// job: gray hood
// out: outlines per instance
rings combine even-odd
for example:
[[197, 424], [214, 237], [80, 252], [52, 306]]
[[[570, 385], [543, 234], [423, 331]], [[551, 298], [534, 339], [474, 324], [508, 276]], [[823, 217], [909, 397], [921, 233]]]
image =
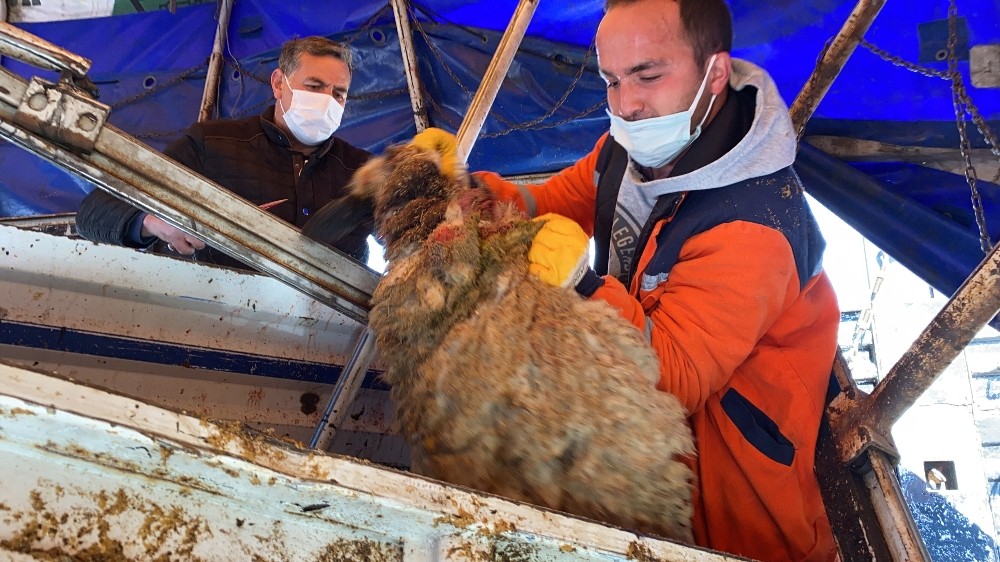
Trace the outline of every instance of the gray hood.
[[[750, 130], [736, 146], [721, 158], [697, 170], [683, 175], [639, 183], [642, 191], [648, 196], [658, 196], [669, 193], [708, 189], [729, 185], [748, 179], [768, 175], [791, 165], [795, 160], [797, 143], [787, 106], [781, 97], [773, 80], [766, 71], [752, 63], [741, 59], [733, 58], [730, 84], [737, 92], [750, 85], [757, 89], [755, 114]], [[627, 179], [635, 181], [640, 178], [632, 162]]]

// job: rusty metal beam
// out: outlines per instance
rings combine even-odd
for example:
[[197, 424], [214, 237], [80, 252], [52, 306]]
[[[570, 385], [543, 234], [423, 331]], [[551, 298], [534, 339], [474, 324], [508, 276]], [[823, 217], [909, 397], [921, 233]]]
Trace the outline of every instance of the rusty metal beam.
[[975, 336], [1000, 310], [1000, 247], [996, 247], [983, 261], [918, 337], [908, 350], [889, 371], [884, 379], [872, 392], [871, 401], [882, 422], [890, 426], [927, 390], [945, 368], [956, 358]]
[[891, 444], [890, 429], [901, 416], [934, 382], [944, 370], [961, 352], [975, 336], [1000, 310], [1000, 245], [989, 254], [891, 369], [869, 396], [860, 392], [853, 396], [841, 394], [830, 405], [831, 423], [842, 461], [853, 464], [858, 463], [868, 448], [879, 448], [891, 456], [898, 456]]
[[471, 149], [477, 138], [506, 75], [537, 7], [539, 0], [520, 0], [484, 76], [483, 80], [457, 133], [457, 154], [461, 162], [467, 162]]
[[790, 112], [797, 139], [801, 137], [807, 123], [878, 14], [884, 5], [886, 0], [860, 0], [838, 34], [834, 38], [825, 51], [821, 60], [791, 106]]
[[45, 40], [24, 31], [10, 24], [0, 22], [0, 55], [8, 56], [38, 67], [59, 72], [67, 72], [75, 76], [81, 77], [86, 75], [92, 65], [90, 60], [59, 47]]
[[868, 395], [858, 389], [842, 354], [838, 353], [834, 363], [833, 374], [841, 390], [821, 424], [816, 456], [816, 473], [843, 562], [931, 562], [915, 524], [893, 469], [898, 453], [889, 433], [868, 439], [871, 428], [855, 427], [855, 442], [869, 441], [871, 445], [846, 465], [842, 455], [843, 437], [832, 430], [835, 424], [843, 431], [842, 419], [837, 419], [845, 411], [866, 406]]
[[391, 0], [397, 31], [399, 36], [400, 46], [412, 109], [417, 131], [421, 132], [430, 126], [428, 115], [423, 99], [423, 87], [419, 75], [418, 64], [413, 43], [413, 35], [409, 20], [408, 0]]
[[210, 56], [200, 109], [198, 121], [203, 122], [212, 118], [217, 104], [221, 70], [224, 59], [223, 48], [227, 41], [227, 32], [234, 0], [220, 0], [218, 12], [218, 23], [212, 51]]
[[[946, 148], [900, 145], [849, 137], [823, 136], [806, 136], [803, 141], [836, 158], [852, 162], [908, 162], [931, 168], [961, 175], [965, 173], [968, 164], [959, 148]], [[996, 183], [1000, 180], [1000, 161], [989, 148], [966, 150], [979, 178]]]
[[902, 492], [895, 472], [893, 468], [895, 462], [887, 458], [884, 453], [876, 449], [869, 449], [867, 453], [869, 470], [862, 477], [869, 492], [876, 516], [894, 562], [931, 562], [931, 557], [927, 551]]

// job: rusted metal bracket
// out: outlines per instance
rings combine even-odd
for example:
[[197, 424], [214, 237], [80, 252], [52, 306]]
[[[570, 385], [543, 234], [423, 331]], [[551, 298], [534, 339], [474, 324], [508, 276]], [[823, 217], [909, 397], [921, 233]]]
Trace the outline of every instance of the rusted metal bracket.
[[841, 460], [856, 472], [862, 473], [867, 470], [867, 451], [873, 447], [886, 455], [894, 465], [900, 458], [899, 452], [891, 436], [891, 425], [885, 426], [877, 411], [873, 411], [874, 405], [871, 396], [858, 388], [846, 368], [846, 363], [841, 357], [834, 363], [834, 375], [842, 390], [827, 407], [832, 432]]
[[[845, 562], [865, 562], [872, 560], [898, 562], [927, 562], [931, 561], [898, 483], [894, 468], [899, 459], [899, 453], [890, 434], [891, 424], [886, 424], [877, 411], [878, 407], [872, 397], [857, 388], [842, 355], [838, 353], [834, 366], [834, 375], [842, 390], [828, 408], [826, 421], [823, 425], [817, 456], [817, 470], [828, 511]], [[852, 470], [843, 471], [845, 464]]]
[[89, 153], [94, 150], [98, 137], [107, 120], [111, 108], [97, 101], [65, 82], [55, 84], [34, 76], [26, 89], [13, 119], [14, 123], [29, 131], [39, 134], [79, 152]]

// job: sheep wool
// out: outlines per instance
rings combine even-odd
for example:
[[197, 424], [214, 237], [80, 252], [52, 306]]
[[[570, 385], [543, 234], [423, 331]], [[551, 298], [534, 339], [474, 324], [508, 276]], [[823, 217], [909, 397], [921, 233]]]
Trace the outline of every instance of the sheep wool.
[[451, 181], [440, 172], [437, 154], [411, 146], [389, 148], [386, 155], [372, 160], [355, 176], [353, 197], [373, 200], [376, 232], [386, 246], [387, 272], [373, 295], [369, 321], [387, 368], [383, 378], [389, 383], [401, 431], [413, 450], [412, 471], [433, 478], [632, 529], [690, 542], [694, 475], [688, 465], [695, 449], [684, 409], [674, 396], [654, 389], [660, 363], [640, 332], [603, 302], [586, 300], [573, 291], [547, 286], [528, 273], [527, 252], [540, 225], [530, 221], [511, 204], [496, 201], [487, 189], [472, 187], [468, 174]]

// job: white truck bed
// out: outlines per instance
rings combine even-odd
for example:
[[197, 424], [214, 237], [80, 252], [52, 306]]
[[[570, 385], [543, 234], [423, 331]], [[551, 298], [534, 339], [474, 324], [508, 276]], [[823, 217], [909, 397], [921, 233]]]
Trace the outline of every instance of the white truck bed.
[[0, 553], [10, 560], [234, 560], [281, 561], [315, 560], [430, 561], [622, 560], [717, 561], [739, 559], [649, 537], [494, 497], [348, 458], [319, 454], [231, 426], [210, 422], [71, 381], [0, 363]]

